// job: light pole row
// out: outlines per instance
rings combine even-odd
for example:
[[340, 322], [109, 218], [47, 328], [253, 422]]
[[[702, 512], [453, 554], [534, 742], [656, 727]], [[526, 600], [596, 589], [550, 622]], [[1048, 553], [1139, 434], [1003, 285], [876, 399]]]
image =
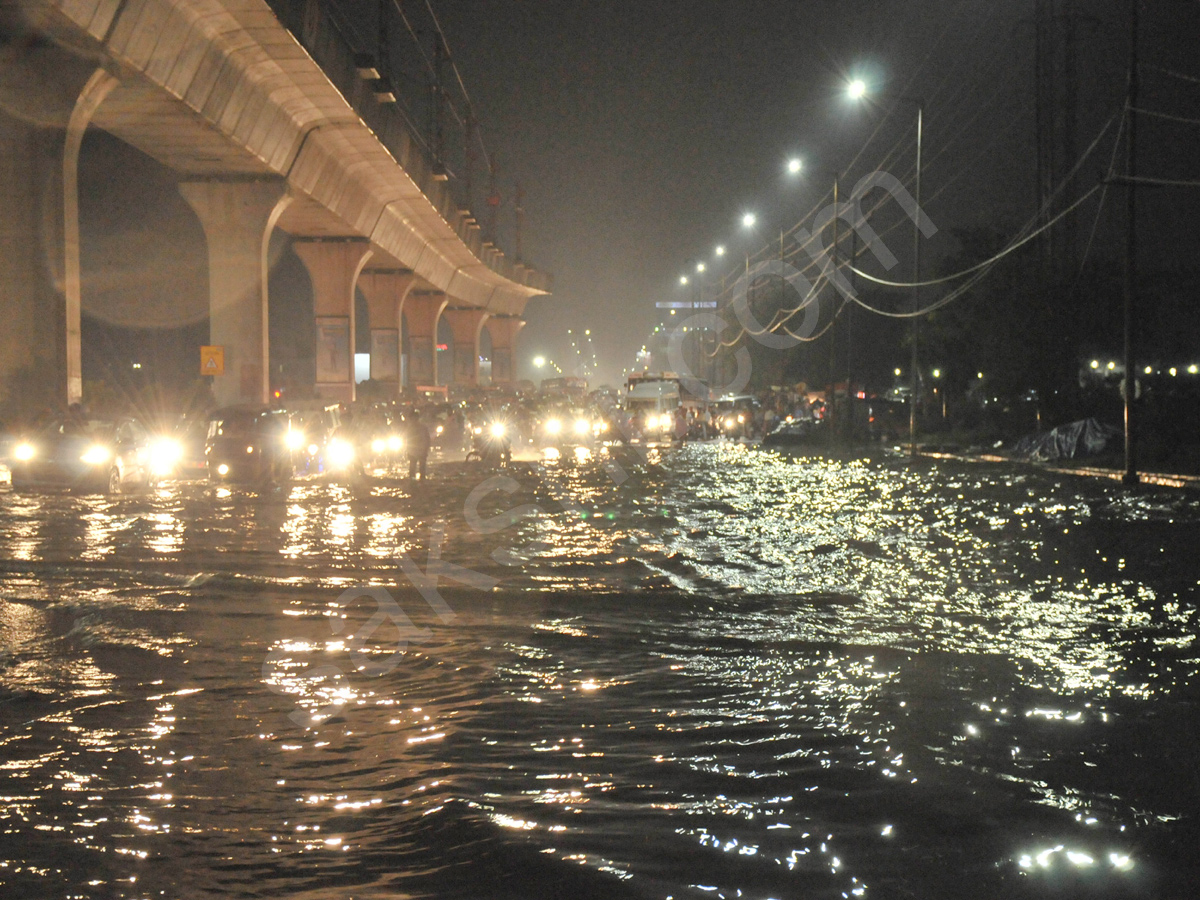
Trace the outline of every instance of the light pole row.
[[[923, 162], [922, 158], [924, 99], [897, 94], [896, 99], [915, 104], [917, 113], [915, 197], [918, 214], [914, 216], [913, 268], [914, 272], [913, 311], [910, 335], [911, 345], [911, 380], [909, 404], [909, 448], [911, 457], [917, 455], [916, 429], [917, 425], [917, 404], [920, 392], [919, 358], [920, 317], [916, 313], [920, 311], [921, 244], [920, 213], [921, 209]], [[837, 270], [839, 182], [838, 172], [833, 172], [834, 197], [833, 238], [832, 260], [835, 274]], [[853, 100], [863, 100], [871, 91], [863, 79], [855, 78], [846, 85], [847, 96]], [[787, 161], [786, 170], [791, 175], [799, 175], [803, 170], [803, 160], [795, 157]], [[752, 231], [757, 221], [754, 212], [745, 212], [742, 217], [742, 227]], [[746, 275], [749, 276], [749, 250], [747, 246], [745, 259]], [[725, 254], [724, 245], [718, 245], [715, 254], [718, 258]], [[688, 283], [688, 276], [684, 275], [679, 279], [684, 286]], [[702, 272], [704, 263], [699, 263], [698, 272]], [[850, 387], [848, 372], [847, 392]], [[781, 262], [783, 244], [781, 235]]]

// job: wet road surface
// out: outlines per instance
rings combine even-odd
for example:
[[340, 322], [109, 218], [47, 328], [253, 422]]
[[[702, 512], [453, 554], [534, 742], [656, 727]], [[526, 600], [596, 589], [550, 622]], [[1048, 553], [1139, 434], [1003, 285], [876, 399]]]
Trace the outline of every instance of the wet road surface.
[[257, 492], [172, 483], [149, 494], [113, 498], [0, 491], [0, 886], [5, 897], [1024, 897], [1190, 897], [1200, 879], [1200, 650], [1196, 647], [1200, 504], [1194, 494], [1110, 485], [1010, 468], [934, 463], [803, 460], [731, 443], [659, 452], [580, 452], [499, 472], [453, 462], [436, 466], [427, 485], [381, 476], [348, 485], [307, 480]]

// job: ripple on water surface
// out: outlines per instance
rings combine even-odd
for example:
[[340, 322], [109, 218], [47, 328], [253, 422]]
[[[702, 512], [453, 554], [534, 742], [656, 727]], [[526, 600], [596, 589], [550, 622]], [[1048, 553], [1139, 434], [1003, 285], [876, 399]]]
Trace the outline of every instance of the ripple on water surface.
[[350, 486], [307, 481], [256, 493], [182, 485], [123, 499], [0, 493], [0, 883], [11, 896], [492, 896], [499, 897], [1186, 896], [1197, 873], [1196, 597], [1200, 516], [1194, 496], [1148, 490], [1131, 495], [1106, 485], [1005, 468], [795, 459], [726, 443], [650, 455], [598, 452], [490, 473], [444, 465], [427, 486], [378, 477]]

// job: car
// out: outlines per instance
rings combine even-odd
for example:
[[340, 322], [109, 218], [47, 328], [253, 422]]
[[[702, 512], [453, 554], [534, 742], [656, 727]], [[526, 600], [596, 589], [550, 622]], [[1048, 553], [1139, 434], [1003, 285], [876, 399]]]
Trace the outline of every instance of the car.
[[404, 458], [403, 447], [404, 424], [396, 410], [388, 406], [376, 405], [359, 411], [353, 420], [357, 455], [366, 469], [390, 469], [401, 464]]
[[345, 445], [341, 443], [331, 447], [334, 436], [343, 431], [342, 410], [338, 404], [307, 405], [291, 409], [286, 441], [296, 473], [306, 475], [315, 475], [323, 473], [333, 466], [332, 456], [340, 460], [345, 456]]
[[200, 479], [206, 477], [207, 467], [205, 451], [209, 421], [206, 415], [190, 415], [182, 417], [162, 431], [160, 436], [152, 437], [151, 444], [152, 474], [155, 480], [177, 480]]
[[586, 446], [593, 442], [597, 433], [597, 419], [589, 410], [563, 405], [557, 405], [544, 408], [538, 429], [538, 441], [543, 446], [565, 447], [576, 446]]
[[112, 420], [88, 419], [74, 415], [53, 418], [30, 435], [19, 440], [13, 445], [10, 465], [13, 490], [39, 488], [67, 488], [80, 491], [111, 494], [154, 485], [155, 451], [149, 434], [139, 422], [128, 417]]
[[288, 444], [290, 417], [286, 412], [262, 407], [230, 407], [214, 412], [210, 417], [205, 449], [208, 476], [211, 482], [250, 484], [287, 480], [292, 474], [292, 451]]

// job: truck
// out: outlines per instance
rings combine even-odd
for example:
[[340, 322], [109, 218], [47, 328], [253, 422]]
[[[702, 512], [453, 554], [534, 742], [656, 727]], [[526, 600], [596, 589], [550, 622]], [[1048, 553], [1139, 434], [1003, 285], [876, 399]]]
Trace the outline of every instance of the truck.
[[622, 401], [630, 438], [646, 440], [670, 440], [673, 436], [676, 413], [682, 407], [682, 392], [678, 376], [670, 372], [656, 373], [643, 372], [629, 375]]

